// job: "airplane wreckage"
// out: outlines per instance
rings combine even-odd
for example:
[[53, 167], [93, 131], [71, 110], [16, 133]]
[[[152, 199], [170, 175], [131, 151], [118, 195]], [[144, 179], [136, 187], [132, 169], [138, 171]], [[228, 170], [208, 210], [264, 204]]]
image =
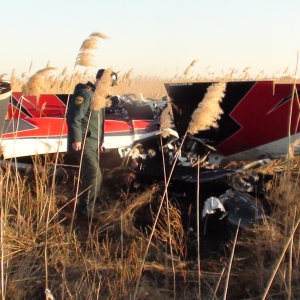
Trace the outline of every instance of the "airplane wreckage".
[[[168, 83], [164, 85], [171, 101], [147, 101], [139, 102], [128, 95], [114, 96], [111, 107], [106, 109], [104, 146], [106, 150], [101, 154], [100, 163], [103, 168], [117, 168], [126, 157], [135, 163], [128, 164], [138, 181], [164, 181], [164, 172], [170, 180], [170, 188], [173, 193], [196, 195], [197, 183], [201, 183], [201, 201], [203, 217], [216, 211], [221, 211], [224, 219], [232, 225], [237, 226], [239, 219], [241, 228], [251, 228], [255, 222], [259, 222], [265, 218], [264, 210], [254, 197], [253, 193], [263, 192], [261, 181], [254, 169], [274, 159], [286, 156], [290, 143], [299, 138], [300, 134], [299, 121], [299, 100], [293, 84], [276, 84], [272, 81], [235, 81], [227, 82], [225, 94], [220, 104], [221, 114], [215, 126], [192, 135], [186, 133], [193, 113], [204, 98], [208, 88], [214, 84], [209, 82], [185, 83]], [[2, 161], [21, 166], [29, 157], [54, 153], [63, 153], [64, 164], [68, 164], [68, 157], [66, 153], [67, 137], [67, 128], [64, 117], [69, 95], [63, 94], [41, 94], [38, 100], [33, 96], [24, 96], [19, 92], [11, 92], [10, 82], [2, 82], [0, 88], [0, 140]], [[173, 122], [167, 138], [161, 138], [160, 119], [163, 109], [169, 105]], [[220, 167], [223, 161], [252, 161], [240, 169], [231, 170]], [[295, 155], [300, 154], [300, 147], [293, 150]]]

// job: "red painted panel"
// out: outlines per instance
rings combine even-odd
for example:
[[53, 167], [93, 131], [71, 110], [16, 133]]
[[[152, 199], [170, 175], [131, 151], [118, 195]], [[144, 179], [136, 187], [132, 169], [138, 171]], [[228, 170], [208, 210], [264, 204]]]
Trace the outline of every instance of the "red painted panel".
[[132, 122], [135, 130], [138, 130], [145, 129], [146, 132], [152, 132], [157, 130], [157, 128], [155, 126], [155, 122], [152, 120], [133, 120]]
[[[274, 86], [272, 82], [257, 82], [254, 86], [235, 108], [230, 115], [242, 128], [228, 139], [216, 147], [224, 155], [230, 155], [254, 148], [288, 136], [289, 119], [291, 104], [291, 98], [286, 98], [292, 95], [293, 84], [277, 84]], [[296, 97], [293, 102], [292, 111], [291, 126], [292, 134], [296, 132], [300, 132], [300, 129], [297, 123], [300, 113], [298, 100]], [[296, 86], [299, 90], [300, 85]]]
[[105, 120], [104, 127], [104, 131], [107, 132], [117, 132], [128, 131], [132, 129], [132, 127], [131, 122], [120, 121], [114, 120]]
[[41, 137], [41, 136], [45, 137], [58, 136], [62, 133], [64, 135], [68, 134], [67, 133], [67, 126], [65, 121], [64, 123], [62, 118], [51, 118], [45, 117], [41, 118], [27, 118], [26, 121], [37, 128], [29, 130], [23, 130], [25, 131], [19, 130], [18, 132], [6, 134], [3, 134], [2, 138], [19, 137]]

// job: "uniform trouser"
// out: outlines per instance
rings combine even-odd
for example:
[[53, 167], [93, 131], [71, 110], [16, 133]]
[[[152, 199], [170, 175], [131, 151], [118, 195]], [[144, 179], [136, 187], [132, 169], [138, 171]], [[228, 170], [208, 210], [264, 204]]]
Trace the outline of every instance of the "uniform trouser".
[[[94, 203], [99, 193], [101, 185], [102, 177], [101, 171], [99, 165], [98, 152], [92, 149], [86, 147], [83, 152], [82, 155], [80, 178], [81, 180], [80, 190], [80, 194], [78, 198], [77, 211], [80, 214], [85, 212], [91, 210]], [[77, 152], [76, 155], [77, 160], [80, 164], [81, 152]]]

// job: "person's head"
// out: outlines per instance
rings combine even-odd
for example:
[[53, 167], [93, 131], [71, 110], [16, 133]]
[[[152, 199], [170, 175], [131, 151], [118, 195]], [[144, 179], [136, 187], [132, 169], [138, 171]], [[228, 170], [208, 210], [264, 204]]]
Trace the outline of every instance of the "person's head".
[[99, 69], [96, 74], [96, 80], [99, 79], [101, 79], [102, 76], [105, 70], [106, 69]]
[[[95, 84], [96, 86], [103, 75], [105, 71], [105, 69], [99, 69], [96, 74], [96, 80]], [[111, 74], [111, 86], [113, 86], [117, 85], [117, 73], [113, 72]]]

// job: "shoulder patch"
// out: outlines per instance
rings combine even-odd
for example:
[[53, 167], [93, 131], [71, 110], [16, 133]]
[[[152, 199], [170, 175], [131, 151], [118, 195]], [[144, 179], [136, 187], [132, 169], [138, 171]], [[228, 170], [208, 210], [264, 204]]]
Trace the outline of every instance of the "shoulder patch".
[[83, 103], [84, 99], [82, 96], [78, 96], [75, 100], [75, 104], [77, 105], [81, 105]]

